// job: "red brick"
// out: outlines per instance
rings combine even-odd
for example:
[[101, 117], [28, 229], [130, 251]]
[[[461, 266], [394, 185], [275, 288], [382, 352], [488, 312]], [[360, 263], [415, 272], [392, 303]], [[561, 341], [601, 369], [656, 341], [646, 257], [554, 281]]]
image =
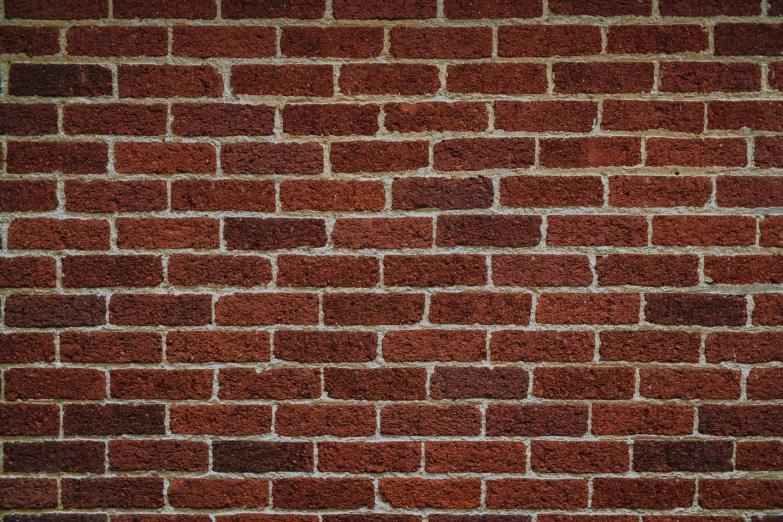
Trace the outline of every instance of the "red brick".
[[781, 44], [781, 24], [738, 23], [733, 24], [717, 24], [714, 29], [715, 55], [726, 55], [731, 56], [748, 55], [779, 56], [783, 51], [783, 44]]
[[[276, 50], [276, 32], [273, 27], [245, 26], [195, 26], [175, 25], [173, 29], [173, 38], [172, 51], [173, 55], [207, 58], [258, 58], [275, 56]], [[224, 12], [229, 6], [223, 6]]]
[[99, 213], [140, 212], [166, 209], [168, 205], [167, 198], [167, 189], [165, 181], [150, 181], [142, 180], [120, 181], [105, 181], [101, 180], [91, 181], [65, 180], [65, 206], [67, 210], [78, 212]]
[[538, 473], [623, 473], [628, 471], [630, 458], [628, 445], [624, 442], [614, 441], [571, 442], [559, 441], [534, 440], [531, 445], [531, 469]]
[[341, 104], [303, 104], [299, 105], [287, 105], [282, 109], [283, 128], [286, 133], [294, 135], [374, 135], [379, 129], [378, 123], [379, 107], [375, 105]]
[[14, 63], [9, 68], [8, 88], [9, 94], [17, 96], [70, 97], [83, 97], [106, 96], [112, 94], [112, 74], [110, 68], [99, 65], [55, 64], [36, 64]]
[[707, 204], [711, 197], [712, 191], [712, 184], [710, 178], [689, 176], [684, 177], [627, 175], [609, 177], [609, 201], [612, 206], [623, 207], [667, 207], [686, 206], [701, 207]]
[[388, 249], [429, 247], [432, 243], [432, 222], [431, 218], [415, 217], [408, 218], [345, 218], [339, 219], [335, 222], [332, 233], [332, 240], [336, 248], [362, 249], [367, 248]]
[[538, 397], [553, 399], [597, 399], [608, 400], [631, 399], [634, 393], [635, 381], [635, 373], [633, 368], [625, 367], [540, 367], [535, 369], [533, 373], [533, 394]]
[[783, 68], [776, 62], [771, 62], [768, 67], [768, 82], [771, 88], [775, 90], [779, 91], [783, 90]]
[[162, 361], [162, 342], [160, 334], [149, 332], [62, 332], [60, 336], [60, 356], [63, 362], [84, 363], [153, 363]]
[[318, 297], [314, 294], [296, 293], [258, 293], [256, 294], [235, 294], [220, 296], [215, 305], [215, 315], [217, 324], [239, 326], [287, 324], [318, 324]]
[[114, 0], [114, 16], [118, 18], [174, 18], [197, 19], [210, 19], [216, 17], [216, 5], [210, 0], [154, 0], [150, 1], [130, 0]]
[[779, 441], [750, 441], [746, 442], [738, 442], [736, 446], [736, 467], [738, 470], [761, 471], [777, 471], [783, 469], [783, 444]]
[[324, 372], [325, 392], [331, 399], [356, 400], [423, 400], [426, 394], [427, 371], [423, 368], [371, 368], [363, 369], [341, 368], [326, 368]]
[[716, 294], [674, 294], [669, 293], [665, 294], [646, 294], [645, 319], [650, 322], [658, 324], [673, 325], [730, 326], [739, 326], [746, 323], [746, 301], [744, 296], [739, 296]]
[[2, 403], [0, 408], [0, 433], [4, 436], [58, 436], [60, 423], [60, 407], [55, 404], [10, 404]]
[[313, 444], [306, 442], [276, 442], [241, 440], [229, 440], [225, 441], [216, 441], [213, 446], [214, 461], [213, 466], [215, 471], [223, 472], [262, 473], [273, 471], [313, 471]]
[[5, 325], [32, 328], [54, 328], [88, 326], [96, 326], [105, 324], [106, 306], [105, 297], [97, 295], [51, 295], [40, 294], [30, 295], [15, 294], [8, 296], [5, 300]]
[[606, 130], [639, 131], [657, 129], [661, 129], [679, 132], [700, 133], [704, 128], [704, 107], [702, 103], [696, 102], [638, 101], [626, 100], [604, 100], [601, 127]]
[[647, 157], [646, 162], [648, 166], [656, 166], [679, 165], [693, 167], [719, 166], [728, 167], [741, 167], [747, 164], [747, 145], [745, 139], [735, 138], [680, 139], [658, 138], [649, 138], [646, 143]]
[[333, 69], [331, 65], [257, 65], [235, 65], [231, 67], [231, 89], [234, 94], [294, 96], [325, 97], [332, 96], [334, 92], [333, 83]]
[[379, 263], [377, 258], [348, 256], [325, 256], [321, 257], [311, 256], [281, 255], [278, 259], [278, 267], [277, 284], [281, 286], [306, 287], [372, 287], [378, 284], [380, 278]]
[[384, 256], [384, 284], [391, 286], [409, 286], [420, 287], [469, 285], [474, 286], [481, 286], [487, 283], [487, 266], [485, 257], [476, 255], [445, 254], [421, 256], [391, 255]]
[[753, 323], [757, 325], [777, 326], [783, 324], [783, 312], [780, 310], [783, 303], [783, 294], [759, 294], [754, 296]]
[[48, 218], [28, 219], [21, 218], [13, 221], [8, 229], [8, 249], [62, 250], [103, 250], [109, 248], [109, 229], [108, 222], [96, 220], [66, 219], [61, 220]]
[[506, 473], [526, 473], [526, 448], [524, 444], [519, 442], [490, 442], [458, 441], [452, 442], [428, 441], [425, 446], [426, 460], [426, 472], [433, 473], [477, 472]]
[[283, 56], [300, 57], [368, 58], [379, 56], [383, 48], [384, 35], [382, 27], [283, 27], [280, 46]]
[[172, 132], [177, 135], [186, 136], [256, 136], [273, 134], [275, 111], [272, 107], [261, 105], [237, 104], [206, 104], [184, 103], [172, 105]]
[[122, 286], [127, 287], [135, 287], [158, 286], [163, 280], [163, 266], [160, 258], [152, 255], [95, 255], [91, 256], [70, 256], [62, 258], [62, 268], [63, 276], [62, 283], [64, 287], [89, 288]]
[[[60, 49], [59, 36], [59, 31], [57, 27], [40, 27], [10, 26], [11, 25], [0, 28], [0, 52], [4, 54], [24, 54], [28, 56], [35, 56], [52, 55], [58, 53]], [[6, 6], [6, 14], [8, 15], [10, 6]]]
[[215, 68], [205, 65], [194, 66], [180, 65], [119, 65], [118, 74], [119, 97], [124, 98], [142, 98], [157, 97], [164, 98], [177, 97], [196, 98], [207, 97], [212, 98], [220, 96], [223, 91], [223, 79]]
[[172, 331], [167, 334], [166, 340], [167, 360], [171, 362], [188, 363], [219, 362], [245, 362], [268, 361], [270, 357], [270, 336], [268, 332], [202, 331]]
[[90, 435], [94, 436], [123, 435], [163, 435], [165, 431], [165, 406], [161, 404], [141, 404], [137, 405], [123, 404], [69, 404], [64, 407], [63, 424], [64, 435]]
[[77, 26], [69, 28], [66, 34], [67, 41], [66, 52], [72, 56], [113, 57], [153, 56], [166, 56], [168, 49], [168, 33], [165, 27], [141, 26], [128, 27], [114, 26]]
[[696, 92], [700, 93], [715, 92], [752, 92], [761, 90], [761, 72], [759, 64], [747, 63], [693, 62], [662, 62], [660, 66], [661, 84], [659, 89], [663, 92]]
[[435, 399], [473, 399], [477, 398], [498, 399], [521, 399], [527, 397], [528, 383], [528, 371], [522, 368], [506, 367], [487, 368], [465, 367], [453, 367], [436, 367], [430, 379], [430, 396]]
[[747, 128], [752, 130], [769, 131], [783, 131], [783, 103], [771, 101], [711, 101], [708, 106], [708, 128], [722, 130]]
[[408, 132], [446, 131], [467, 132], [472, 131], [477, 132], [485, 130], [488, 125], [488, 112], [485, 104], [478, 103], [460, 102], [449, 103], [445, 102], [426, 102], [413, 104], [405, 103], [392, 103], [384, 105], [385, 118], [384, 125], [389, 131]]
[[669, 472], [678, 471], [732, 471], [732, 465], [733, 443], [726, 441], [635, 441], [634, 446], [633, 466], [635, 471]]
[[454, 93], [473, 93], [518, 95], [523, 94], [541, 94], [546, 92], [547, 88], [546, 71], [544, 65], [529, 63], [470, 63], [472, 64], [449, 65], [447, 69], [447, 90]]
[[780, 153], [783, 149], [783, 141], [778, 137], [756, 137], [754, 141], [755, 148], [754, 153], [754, 165], [761, 168], [774, 168], [783, 166], [783, 161], [780, 160]]
[[694, 255], [652, 255], [630, 254], [614, 254], [597, 257], [595, 266], [598, 277], [598, 283], [602, 286], [622, 285], [651, 286], [657, 287], [668, 286], [696, 286], [699, 281], [698, 272], [699, 258]]
[[379, 483], [379, 492], [393, 508], [419, 508], [464, 509], [479, 507], [481, 498], [481, 481], [474, 479], [450, 480], [436, 480], [420, 478], [382, 478]]
[[495, 128], [511, 131], [543, 132], [550, 131], [579, 132], [590, 132], [597, 123], [597, 106], [595, 102], [572, 101], [538, 101], [534, 102], [496, 101], [494, 104]]
[[255, 2], [249, 3], [242, 0], [223, 0], [222, 7], [222, 16], [229, 19], [262, 18], [295, 18], [310, 19], [323, 17], [325, 10], [325, 0], [294, 0], [283, 3], [273, 2]]
[[370, 141], [364, 142], [356, 141], [354, 142], [336, 142], [331, 144], [331, 157], [332, 167], [335, 172], [343, 172], [347, 173], [401, 171], [415, 170], [429, 166], [429, 144], [425, 141], [403, 141], [399, 142], [385, 141]]
[[712, 333], [707, 336], [705, 343], [707, 362], [715, 363], [725, 361], [744, 363], [783, 361], [783, 335], [776, 332], [747, 333], [743, 332]]
[[536, 314], [536, 319], [539, 323], [560, 324], [633, 324], [638, 322], [639, 318], [640, 298], [635, 294], [609, 293], [546, 293], [539, 296]]
[[738, 256], [708, 256], [704, 258], [704, 274], [713, 284], [731, 284], [735, 285], [748, 284], [778, 284], [783, 281], [783, 259], [778, 256], [748, 255]]
[[[207, 471], [209, 463], [209, 446], [202, 442], [161, 439], [159, 440], [113, 440], [109, 442], [108, 448], [109, 468], [114, 471], [154, 471], [158, 470], [173, 471]], [[103, 465], [103, 448], [101, 447], [100, 459], [101, 469]]]
[[663, 399], [740, 399], [740, 372], [727, 369], [641, 369], [640, 374], [640, 394], [644, 397]]
[[698, 501], [700, 506], [707, 509], [752, 509], [756, 510], [777, 509], [783, 508], [783, 480], [761, 479], [705, 479], [700, 481], [699, 497]]
[[57, 208], [58, 202], [56, 182], [45, 180], [36, 181], [10, 180], [0, 180], [0, 212], [39, 211], [53, 210]]
[[607, 0], [591, 0], [587, 1], [571, 0], [552, 0], [551, 11], [556, 14], [573, 15], [610, 16], [633, 15], [650, 15], [652, 11], [651, 0], [646, 0], [639, 1], [635, 0], [621, 0], [617, 1]]
[[421, 19], [434, 18], [436, 14], [436, 0], [401, 0], [391, 3], [379, 0], [334, 0], [333, 10], [336, 19], [370, 19], [381, 20], [404, 19]]
[[101, 134], [124, 135], [164, 135], [166, 130], [167, 111], [165, 105], [113, 104], [74, 104], [64, 107], [63, 126], [67, 134]]
[[783, 181], [776, 177], [760, 176], [719, 176], [717, 180], [717, 186], [716, 199], [719, 206], [724, 207], [741, 207], [750, 208], [783, 206]]
[[480, 246], [517, 247], [534, 246], [540, 243], [541, 235], [541, 220], [540, 216], [492, 215], [443, 215], [438, 217], [438, 235], [437, 242], [439, 246]]
[[490, 345], [490, 356], [492, 361], [507, 361], [512, 362], [523, 361], [546, 362], [587, 362], [593, 360], [594, 346], [594, 336], [589, 332], [528, 331], [517, 330], [500, 330], [492, 334]]
[[221, 164], [224, 172], [230, 174], [321, 174], [324, 169], [324, 158], [323, 147], [316, 143], [231, 143], [223, 146], [221, 152]]
[[512, 207], [533, 207], [531, 208], [577, 206], [582, 207], [603, 205], [604, 189], [600, 176], [542, 176], [531, 176], [507, 177], [501, 180], [500, 191], [500, 201], [501, 205]]
[[341, 66], [339, 82], [340, 90], [347, 95], [380, 94], [414, 95], [435, 93], [440, 87], [439, 71], [435, 66], [419, 64], [349, 64]]
[[[57, 134], [57, 106], [49, 104], [5, 104], [0, 107], [0, 132], [5, 135], [26, 136], [53, 134]], [[2, 32], [0, 32], [0, 42], [2, 42]]]
[[56, 285], [56, 263], [54, 258], [48, 257], [2, 257], [0, 260], [0, 288], [20, 288], [53, 287]]
[[542, 166], [552, 168], [563, 168], [568, 169], [613, 166], [633, 166], [641, 163], [641, 139], [632, 137], [591, 137], [587, 138], [556, 139], [556, 138], [541, 140], [539, 161]]
[[607, 34], [607, 52], [611, 54], [665, 54], [698, 53], [708, 49], [708, 34], [703, 26], [679, 24], [662, 26], [648, 25], [627, 25], [610, 27]]
[[597, 54], [601, 53], [601, 32], [599, 26], [575, 25], [519, 25], [515, 26], [500, 26], [498, 40], [498, 55], [502, 57], [532, 57], [573, 56]]
[[423, 208], [436, 208], [445, 210], [456, 209], [487, 208], [492, 205], [494, 191], [491, 180], [485, 177], [467, 178], [443, 178], [424, 177], [420, 178], [398, 178], [394, 180], [392, 188], [392, 209], [413, 210]]
[[747, 382], [747, 394], [749, 399], [768, 400], [783, 399], [783, 388], [781, 385], [783, 374], [779, 368], [757, 368], [750, 371]]
[[693, 333], [670, 331], [605, 331], [600, 333], [600, 355], [602, 360], [611, 361], [658, 362], [681, 362], [698, 363], [701, 338], [699, 334]]
[[219, 379], [220, 399], [313, 399], [321, 396], [321, 376], [319, 370], [307, 369], [281, 368], [258, 372], [252, 368], [233, 368], [220, 371]]
[[652, 241], [655, 245], [678, 246], [732, 246], [751, 245], [755, 242], [756, 228], [756, 218], [746, 216], [654, 216], [653, 221], [653, 230]]
[[698, 431], [703, 434], [738, 437], [757, 436], [767, 436], [780, 437], [783, 431], [779, 421], [780, 416], [783, 412], [783, 408], [778, 405], [705, 405], [699, 407], [699, 418]]
[[319, 470], [329, 472], [367, 473], [406, 472], [413, 472], [419, 469], [421, 458], [421, 451], [419, 442], [380, 442], [376, 443], [358, 442], [345, 443], [335, 442], [320, 442], [318, 446], [319, 460]]
[[106, 172], [108, 161], [108, 147], [105, 143], [93, 142], [16, 142], [10, 141], [7, 145], [6, 163], [8, 173], [15, 174], [52, 173], [75, 174], [102, 174]]
[[391, 53], [395, 58], [419, 58], [464, 59], [487, 58], [492, 55], [492, 32], [490, 27], [438, 27], [429, 28], [407, 27], [395, 27], [390, 31]]
[[666, 510], [691, 507], [695, 491], [695, 481], [683, 479], [627, 478], [596, 478], [593, 482], [593, 493], [592, 506], [599, 508], [651, 509]]
[[53, 479], [15, 478], [6, 477], [0, 479], [0, 509], [6, 510], [19, 509], [34, 509], [57, 508], [58, 504], [58, 488], [57, 481]]
[[370, 436], [375, 434], [376, 428], [376, 414], [375, 407], [371, 405], [297, 404], [280, 404], [277, 409], [275, 415], [275, 430], [278, 435], [290, 437], [309, 437], [329, 435], [340, 437]]
[[547, 238], [547, 244], [555, 246], [576, 246], [580, 245], [589, 246], [645, 246], [647, 242], [647, 223], [644, 218], [635, 216], [606, 215], [594, 216], [555, 216], [548, 217]]
[[169, 282], [174, 285], [185, 286], [220, 285], [249, 287], [268, 284], [272, 278], [272, 271], [271, 262], [266, 258], [254, 256], [199, 255], [174, 255], [169, 258], [168, 271]]
[[417, 293], [388, 293], [384, 294], [364, 293], [336, 293], [324, 295], [323, 300], [323, 312], [325, 325], [357, 325], [414, 324], [421, 320], [424, 310], [424, 295]]
[[43, 442], [21, 442], [4, 444], [4, 471], [25, 473], [46, 472], [95, 473], [105, 473], [105, 443], [96, 441], [45, 441]]
[[444, 9], [446, 17], [452, 19], [519, 18], [533, 18], [540, 17], [543, 13], [542, 2], [539, 0], [445, 0]]
[[525, 325], [529, 324], [532, 301], [532, 295], [525, 293], [457, 292], [452, 293], [439, 293], [432, 295], [430, 305], [429, 318], [432, 323], [439, 324], [510, 324]]
[[264, 250], [290, 249], [300, 247], [320, 247], [326, 245], [326, 233], [324, 220], [319, 219], [305, 218], [224, 218], [224, 237], [229, 249]]
[[592, 415], [592, 432], [596, 435], [632, 435], [636, 434], [673, 435], [688, 435], [693, 432], [694, 416], [693, 408], [686, 406], [651, 404], [594, 404]]
[[54, 338], [52, 334], [32, 333], [10, 333], [6, 334], [0, 334], [0, 364], [9, 364], [43, 362], [53, 362], [55, 357]]
[[106, 398], [106, 380], [105, 373], [99, 370], [82, 368], [12, 368], [4, 371], [5, 391], [5, 398], [10, 401], [40, 399], [100, 400]]
[[492, 509], [544, 509], [549, 508], [570, 510], [587, 507], [588, 499], [587, 481], [582, 480], [506, 479], [501, 480], [489, 480], [486, 484], [486, 505]]
[[610, 94], [633, 93], [644, 93], [652, 91], [654, 67], [652, 63], [631, 62], [597, 63], [562, 62], [554, 64], [553, 69], [555, 88], [555, 92], [562, 93]]
[[439, 170], [446, 171], [471, 171], [502, 168], [515, 169], [528, 167], [534, 164], [535, 158], [535, 145], [533, 140], [529, 138], [478, 138], [474, 139], [456, 139], [442, 141], [434, 146], [434, 167]]
[[170, 410], [170, 432], [176, 434], [230, 436], [260, 435], [271, 432], [272, 411], [270, 406], [262, 405], [206, 404], [180, 405], [172, 406]]
[[110, 375], [111, 385], [111, 397], [117, 399], [139, 399], [208, 400], [212, 395], [213, 370], [169, 370], [147, 369], [126, 369], [124, 370], [112, 370]]
[[592, 283], [593, 277], [587, 256], [578, 255], [493, 255], [492, 260], [492, 270], [494, 284], [502, 286], [518, 286], [535, 287], [558, 286], [586, 286]]
[[478, 435], [481, 429], [481, 413], [475, 406], [463, 405], [438, 406], [421, 404], [409, 404], [405, 405], [392, 405], [384, 407], [381, 412], [381, 433], [389, 435], [418, 435], [422, 436], [457, 435]]
[[158, 294], [116, 294], [111, 297], [110, 304], [110, 322], [115, 325], [166, 326], [193, 326], [209, 324], [212, 320], [212, 299], [211, 295], [185, 294], [174, 295]]
[[148, 174], [210, 173], [214, 173], [216, 168], [216, 153], [214, 148], [211, 144], [197, 143], [146, 143], [124, 142], [115, 144], [115, 167], [118, 172], [125, 173]]
[[663, 16], [702, 17], [723, 15], [730, 16], [749, 16], [761, 14], [761, 6], [754, 0], [692, 0], [685, 2], [674, 0], [660, 0], [659, 10]]
[[310, 331], [278, 330], [275, 334], [275, 359], [308, 363], [327, 362], [360, 362], [371, 361], [376, 358], [377, 344], [377, 335], [373, 332]]
[[273, 480], [273, 489], [274, 507], [284, 509], [296, 509], [300, 510], [319, 509], [358, 509], [364, 507], [374, 508], [374, 483], [369, 479], [329, 478], [289, 478]]
[[224, 210], [270, 212], [275, 212], [275, 189], [273, 181], [221, 180], [216, 181], [202, 180], [174, 180], [171, 185], [171, 205], [173, 210], [215, 211]]
[[171, 481], [168, 487], [167, 496], [172, 507], [179, 508], [212, 509], [245, 508], [253, 508], [266, 507], [269, 503], [269, 484], [267, 480], [244, 478], [240, 479], [218, 478], [195, 478], [191, 479], [183, 478], [176, 478]]
[[283, 211], [313, 210], [318, 211], [381, 211], [385, 206], [385, 189], [382, 181], [324, 180], [294, 180], [282, 182], [280, 186], [280, 198]]
[[483, 331], [473, 330], [413, 330], [391, 331], [386, 333], [383, 338], [383, 356], [385, 361], [393, 362], [432, 361], [457, 361], [466, 362], [479, 361], [485, 358], [485, 341], [486, 335]]
[[219, 244], [219, 225], [218, 220], [209, 218], [121, 218], [116, 220], [117, 234], [117, 243], [120, 248], [144, 249], [216, 248]]

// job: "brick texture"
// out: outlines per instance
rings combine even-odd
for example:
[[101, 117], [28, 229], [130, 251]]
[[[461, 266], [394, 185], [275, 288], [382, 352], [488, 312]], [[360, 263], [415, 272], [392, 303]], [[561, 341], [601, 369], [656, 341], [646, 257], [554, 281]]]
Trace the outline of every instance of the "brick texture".
[[0, 522], [783, 522], [783, 201], [783, 0], [3, 0], [0, 16]]

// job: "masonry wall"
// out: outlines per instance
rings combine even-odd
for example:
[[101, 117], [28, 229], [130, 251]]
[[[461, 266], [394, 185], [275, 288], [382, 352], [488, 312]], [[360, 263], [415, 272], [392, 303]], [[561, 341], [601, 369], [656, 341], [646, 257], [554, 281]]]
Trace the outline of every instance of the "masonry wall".
[[2, 371], [0, 513], [4, 522], [160, 522], [778, 522], [783, 505], [783, 65], [783, 1], [738, 0], [5, 0], [0, 29], [2, 169], [0, 173], [0, 367]]

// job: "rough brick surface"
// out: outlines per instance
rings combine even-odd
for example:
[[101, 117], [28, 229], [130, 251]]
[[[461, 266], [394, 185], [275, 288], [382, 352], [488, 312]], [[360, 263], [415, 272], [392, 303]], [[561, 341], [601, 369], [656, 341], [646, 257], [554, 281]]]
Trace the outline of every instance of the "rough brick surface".
[[3, 0], [0, 10], [0, 522], [783, 522], [783, 479], [783, 0]]

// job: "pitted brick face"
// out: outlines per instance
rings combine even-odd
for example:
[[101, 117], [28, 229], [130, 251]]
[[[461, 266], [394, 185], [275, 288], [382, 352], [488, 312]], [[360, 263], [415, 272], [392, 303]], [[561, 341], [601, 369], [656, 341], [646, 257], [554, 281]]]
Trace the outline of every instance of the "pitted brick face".
[[4, 0], [0, 14], [0, 472], [0, 522], [779, 522], [783, 503], [783, 49], [783, 0]]

